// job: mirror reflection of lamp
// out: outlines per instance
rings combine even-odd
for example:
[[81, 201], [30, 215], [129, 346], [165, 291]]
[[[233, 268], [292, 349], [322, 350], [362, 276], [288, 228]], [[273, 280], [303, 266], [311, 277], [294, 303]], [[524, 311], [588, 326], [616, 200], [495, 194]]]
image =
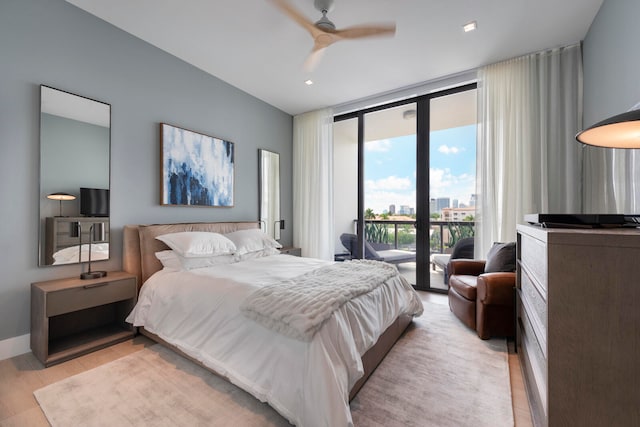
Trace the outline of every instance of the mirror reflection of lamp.
[[[100, 278], [107, 276], [107, 271], [92, 271], [91, 266], [91, 256], [93, 241], [104, 241], [106, 237], [105, 224], [101, 222], [99, 223], [92, 223], [89, 229], [89, 237], [88, 260], [88, 268], [87, 272], [81, 273], [80, 278], [84, 280]], [[75, 222], [73, 226], [78, 231], [79, 243], [79, 262], [82, 263], [82, 226], [80, 222]]]
[[62, 202], [64, 201], [68, 201], [75, 200], [77, 196], [67, 193], [61, 192], [58, 192], [47, 195], [47, 198], [53, 200], [58, 200], [59, 202], [59, 216], [62, 217]]

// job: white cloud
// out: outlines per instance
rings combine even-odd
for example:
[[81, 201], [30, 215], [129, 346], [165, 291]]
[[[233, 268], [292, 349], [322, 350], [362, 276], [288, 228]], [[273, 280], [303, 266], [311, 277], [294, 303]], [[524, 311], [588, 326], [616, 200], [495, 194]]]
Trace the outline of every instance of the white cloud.
[[401, 205], [405, 205], [416, 208], [416, 194], [415, 190], [407, 192], [381, 191], [367, 191], [365, 198], [365, 208], [371, 208], [377, 215], [389, 210], [389, 205], [392, 204], [396, 205], [397, 210]]
[[365, 144], [365, 150], [373, 152], [387, 152], [391, 149], [392, 143], [388, 138], [383, 140], [379, 140], [367, 142]]
[[475, 182], [475, 176], [464, 173], [460, 175], [453, 175], [448, 167], [444, 169], [430, 168], [430, 198], [447, 197], [452, 199], [457, 199], [463, 203], [468, 204], [471, 194], [476, 193]]
[[456, 154], [464, 150], [454, 146], [441, 145], [438, 149], [439, 152], [445, 154]]
[[[390, 176], [386, 178], [377, 180], [366, 180], [365, 185], [365, 208], [372, 208], [378, 215], [388, 209], [390, 204], [395, 204], [397, 209], [401, 204], [416, 208], [416, 190], [411, 180], [407, 177]], [[430, 168], [430, 198], [448, 197], [452, 200], [457, 199], [461, 203], [468, 204], [471, 194], [476, 193], [475, 182], [475, 176], [468, 174], [453, 175], [449, 168]]]
[[377, 191], [406, 190], [412, 188], [412, 181], [408, 178], [404, 178], [393, 176], [389, 176], [389, 177], [377, 180], [367, 180], [365, 183], [365, 191]]

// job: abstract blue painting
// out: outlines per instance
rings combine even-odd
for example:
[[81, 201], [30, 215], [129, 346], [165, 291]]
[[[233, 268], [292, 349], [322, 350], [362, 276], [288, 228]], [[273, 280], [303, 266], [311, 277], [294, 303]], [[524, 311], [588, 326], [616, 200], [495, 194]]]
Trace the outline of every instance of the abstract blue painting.
[[161, 123], [162, 178], [161, 183], [161, 205], [234, 207], [234, 143], [184, 129]]

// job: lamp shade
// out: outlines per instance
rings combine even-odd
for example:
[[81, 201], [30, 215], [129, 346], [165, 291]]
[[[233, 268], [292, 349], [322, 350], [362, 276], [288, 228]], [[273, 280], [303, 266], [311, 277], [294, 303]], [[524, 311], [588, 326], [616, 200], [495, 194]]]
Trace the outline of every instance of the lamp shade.
[[75, 200], [76, 198], [77, 197], [73, 195], [68, 193], [58, 192], [47, 195], [48, 200], [49, 199], [62, 201]]
[[611, 148], [640, 148], [640, 109], [635, 109], [606, 119], [580, 132], [576, 136], [576, 140], [584, 144], [595, 146]]

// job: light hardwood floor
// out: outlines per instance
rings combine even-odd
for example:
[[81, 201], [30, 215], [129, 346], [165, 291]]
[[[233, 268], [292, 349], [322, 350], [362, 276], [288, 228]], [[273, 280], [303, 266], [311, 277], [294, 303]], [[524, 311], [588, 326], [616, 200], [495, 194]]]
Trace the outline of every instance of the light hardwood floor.
[[[146, 346], [153, 345], [153, 342], [142, 336], [138, 336], [132, 339], [45, 369], [40, 362], [36, 360], [32, 353], [23, 354], [0, 362], [0, 427], [49, 426], [33, 395], [34, 391], [47, 385], [114, 360], [140, 350]], [[509, 363], [515, 423], [516, 427], [528, 427], [532, 425], [530, 414], [519, 362], [513, 350], [513, 343], [509, 344]], [[446, 295], [420, 292], [421, 298], [425, 301], [441, 304], [448, 304]]]

